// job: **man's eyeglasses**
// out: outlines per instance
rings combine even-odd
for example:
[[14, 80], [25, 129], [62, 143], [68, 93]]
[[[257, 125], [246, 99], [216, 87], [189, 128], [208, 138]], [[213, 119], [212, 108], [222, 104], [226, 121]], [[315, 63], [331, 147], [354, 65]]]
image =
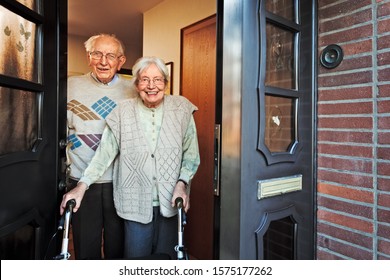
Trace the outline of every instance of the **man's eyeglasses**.
[[152, 79], [146, 78], [148, 77], [144, 77], [139, 79], [138, 78], [139, 84], [144, 85], [149, 85], [152, 81], [154, 85], [160, 85], [165, 83], [165, 79], [162, 77], [156, 77]]
[[103, 54], [102, 52], [98, 51], [94, 51], [89, 53], [90, 57], [95, 60], [99, 60], [102, 59], [103, 56], [105, 56], [107, 60], [112, 61], [116, 60], [116, 59], [121, 56], [117, 56], [116, 54], [111, 53]]

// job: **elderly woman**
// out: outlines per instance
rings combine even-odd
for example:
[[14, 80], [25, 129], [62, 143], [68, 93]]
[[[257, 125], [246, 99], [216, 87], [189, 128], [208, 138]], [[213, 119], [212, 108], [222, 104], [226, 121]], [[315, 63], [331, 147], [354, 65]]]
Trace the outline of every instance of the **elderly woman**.
[[95, 156], [79, 181], [77, 188], [77, 192], [73, 192], [73, 196], [64, 197], [62, 207], [65, 207], [67, 199], [75, 198], [77, 204], [74, 211], [78, 209], [84, 194], [88, 187], [102, 175], [107, 167], [114, 161], [114, 200], [116, 210], [119, 216], [125, 219], [125, 245], [124, 254], [125, 258], [136, 258], [158, 253], [170, 254], [171, 258], [176, 257], [174, 248], [177, 243], [177, 219], [173, 216], [177, 213], [174, 203], [177, 197], [182, 197], [185, 211], [189, 210], [189, 184], [196, 172], [200, 162], [197, 135], [193, 114], [198, 108], [182, 96], [165, 95], [169, 74], [164, 62], [160, 59], [155, 57], [144, 57], [139, 59], [133, 67], [134, 85], [140, 97], [129, 99], [119, 104], [106, 120], [107, 124], [100, 144]]

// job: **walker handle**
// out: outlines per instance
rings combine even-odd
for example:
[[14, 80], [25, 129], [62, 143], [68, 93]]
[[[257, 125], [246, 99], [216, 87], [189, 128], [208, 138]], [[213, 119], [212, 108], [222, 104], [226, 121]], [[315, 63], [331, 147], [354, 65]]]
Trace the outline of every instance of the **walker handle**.
[[176, 208], [181, 209], [183, 206], [183, 198], [181, 197], [177, 197], [175, 200], [175, 204]]

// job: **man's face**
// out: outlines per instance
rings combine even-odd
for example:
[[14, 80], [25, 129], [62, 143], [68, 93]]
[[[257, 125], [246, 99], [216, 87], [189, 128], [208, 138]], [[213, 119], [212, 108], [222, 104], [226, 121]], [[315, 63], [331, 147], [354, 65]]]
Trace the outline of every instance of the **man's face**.
[[116, 72], [120, 70], [126, 60], [125, 56], [119, 52], [119, 47], [114, 40], [108, 37], [102, 37], [97, 39], [95, 43], [94, 48], [91, 53], [88, 53], [89, 65], [97, 78], [97, 79], [103, 83], [107, 83], [112, 80]]

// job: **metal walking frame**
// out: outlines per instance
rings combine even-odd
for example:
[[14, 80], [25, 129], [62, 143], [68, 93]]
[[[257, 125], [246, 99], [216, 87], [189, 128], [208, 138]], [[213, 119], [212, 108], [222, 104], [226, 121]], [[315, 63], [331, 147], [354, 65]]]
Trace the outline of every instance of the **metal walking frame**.
[[76, 205], [76, 203], [75, 199], [72, 199], [67, 201], [65, 211], [61, 219], [60, 224], [58, 228], [58, 230], [63, 230], [63, 236], [61, 249], [61, 253], [53, 258], [56, 260], [67, 260], [69, 259], [71, 255], [68, 250], [69, 238], [70, 223], [73, 211], [73, 209]]
[[175, 250], [177, 253], [177, 259], [180, 260], [189, 260], [188, 256], [187, 251], [184, 245], [184, 226], [186, 223], [186, 216], [183, 207], [183, 200], [181, 197], [177, 197], [175, 201], [175, 205], [178, 210], [178, 245], [175, 246]]

